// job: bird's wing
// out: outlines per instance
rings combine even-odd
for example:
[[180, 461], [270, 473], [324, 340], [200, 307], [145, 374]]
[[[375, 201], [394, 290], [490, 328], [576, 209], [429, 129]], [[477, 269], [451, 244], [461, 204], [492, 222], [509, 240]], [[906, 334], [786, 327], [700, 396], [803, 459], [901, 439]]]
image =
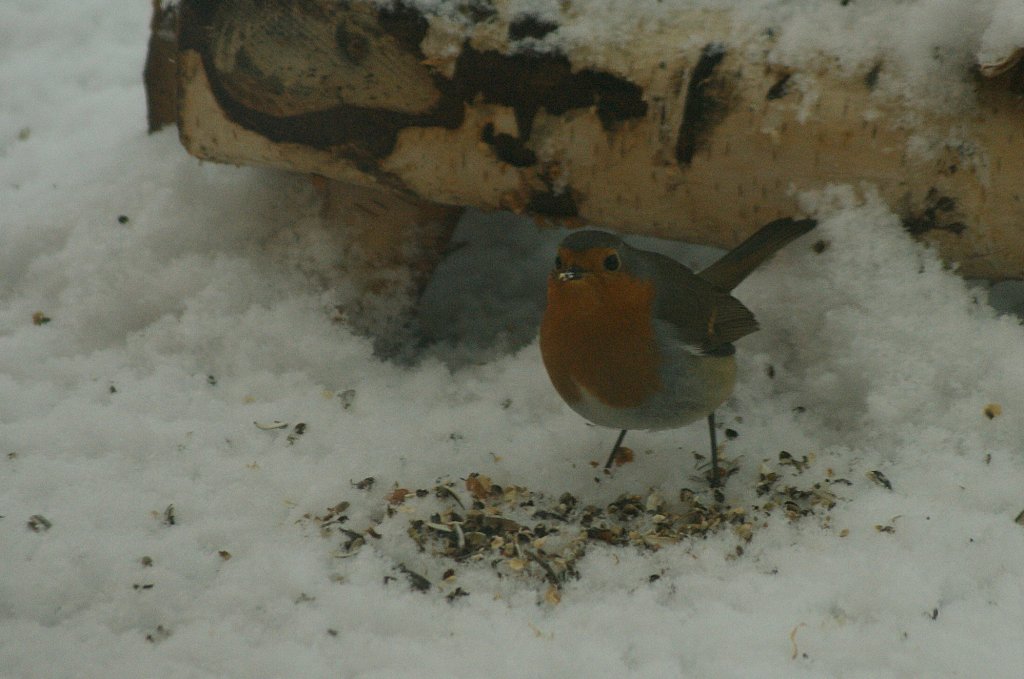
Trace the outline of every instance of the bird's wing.
[[816, 220], [810, 219], [795, 220], [791, 218], [782, 218], [765, 225], [742, 243], [698, 274], [724, 292], [728, 292], [735, 288], [758, 266], [775, 252], [816, 226]]
[[653, 314], [656, 319], [666, 322], [677, 332], [680, 341], [705, 353], [713, 353], [726, 349], [728, 344], [759, 329], [754, 314], [738, 300], [716, 287], [673, 259], [651, 252], [648, 262], [657, 270], [658, 289], [654, 302]]

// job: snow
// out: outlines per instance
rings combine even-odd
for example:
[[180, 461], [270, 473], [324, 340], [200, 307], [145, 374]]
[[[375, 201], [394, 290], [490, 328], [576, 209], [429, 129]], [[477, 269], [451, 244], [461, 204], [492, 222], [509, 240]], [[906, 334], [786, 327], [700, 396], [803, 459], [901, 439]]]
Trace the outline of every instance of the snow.
[[[1024, 15], [1019, 0], [752, 0], [634, 0], [626, 6], [619, 0], [588, 0], [574, 3], [557, 0], [505, 0], [493, 4], [493, 10], [507, 22], [529, 16], [557, 27], [542, 38], [523, 38], [512, 49], [575, 51], [607, 62], [618, 71], [629, 73], [631, 56], [655, 45], [661, 50], [701, 48], [686, 30], [694, 21], [716, 26], [715, 33], [725, 33], [730, 47], [741, 45], [788, 70], [803, 68], [810, 76], [797, 72], [794, 85], [818, 72], [824, 60], [846, 77], [862, 76], [876, 68], [875, 92], [880, 96], [897, 98], [925, 110], [967, 114], [973, 101], [973, 79], [978, 65], [1001, 64], [1024, 46]], [[444, 23], [472, 28], [470, 7], [476, 4], [465, 0], [403, 0], [407, 4]], [[393, 6], [397, 0], [373, 0], [381, 6]]]
[[[466, 243], [442, 265], [424, 300], [423, 326], [434, 342], [412, 366], [377, 360], [367, 339], [332, 321], [333, 306], [353, 292], [344, 275], [343, 235], [318, 221], [315, 194], [304, 179], [270, 171], [202, 164], [184, 154], [172, 129], [147, 136], [141, 77], [149, 4], [10, 0], [0, 5], [0, 382], [0, 675], [4, 677], [721, 677], [1015, 677], [1024, 663], [1024, 527], [1013, 521], [1024, 508], [1024, 333], [1016, 316], [996, 314], [984, 297], [908, 236], [870, 187], [834, 187], [802, 197], [821, 224], [745, 282], [735, 293], [757, 314], [763, 330], [739, 342], [740, 384], [718, 419], [739, 434], [723, 451], [740, 466], [725, 488], [726, 502], [754, 513], [759, 472], [769, 469], [801, 489], [820, 482], [838, 496], [835, 506], [792, 521], [780, 510], [757, 521], [749, 544], [729, 528], [653, 551], [593, 543], [554, 603], [544, 579], [528, 572], [499, 576], [486, 561], [460, 563], [419, 550], [407, 533], [412, 518], [426, 519], [440, 500], [413, 497], [388, 509], [393, 488], [430, 489], [446, 481], [468, 502], [464, 479], [474, 471], [550, 498], [566, 492], [599, 507], [626, 493], [660, 492], [672, 507], [684, 485], [711, 502], [690, 452], [707, 450], [704, 427], [629, 435], [638, 459], [605, 478], [589, 465], [605, 456], [615, 433], [584, 424], [553, 393], [540, 362], [535, 334], [552, 247], [562, 234], [507, 215], [469, 214], [455, 238]], [[893, 14], [947, 7], [952, 14], [918, 29], [951, 43], [966, 12], [964, 31], [981, 30], [994, 3], [921, 2], [893, 4]], [[348, 501], [346, 528], [380, 534], [341, 559], [342, 533], [323, 537], [315, 518]], [[709, 252], [635, 238], [691, 261], [708, 261]], [[400, 564], [432, 581], [429, 592], [414, 591]], [[779, 462], [782, 450], [809, 461], [803, 473]], [[878, 470], [892, 490], [868, 477]], [[446, 599], [459, 586], [469, 595]]]
[[991, 18], [991, 22], [982, 34], [978, 57], [978, 64], [988, 64], [1002, 62], [1023, 46], [1020, 36], [1024, 33], [1024, 14], [1020, 10], [1019, 4], [1010, 0], [1002, 0], [996, 3]]

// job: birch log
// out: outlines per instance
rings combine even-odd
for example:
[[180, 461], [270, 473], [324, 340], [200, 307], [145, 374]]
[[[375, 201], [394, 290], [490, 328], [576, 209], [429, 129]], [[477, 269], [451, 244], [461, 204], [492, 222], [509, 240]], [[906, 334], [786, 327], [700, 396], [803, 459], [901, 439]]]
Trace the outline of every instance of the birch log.
[[762, 26], [739, 31], [730, 13], [681, 3], [643, 33], [549, 49], [543, 39], [587, 11], [585, 2], [564, 2], [558, 20], [510, 14], [504, 0], [466, 0], [459, 15], [424, 14], [412, 4], [349, 0], [181, 0], [178, 9], [176, 94], [179, 135], [190, 154], [215, 161], [281, 167], [437, 204], [512, 210], [571, 224], [592, 223], [624, 231], [730, 247], [772, 218], [799, 213], [797, 192], [839, 183], [875, 185], [913, 233], [934, 244], [967, 275], [997, 279], [1024, 277], [1024, 70], [1011, 58], [976, 71], [976, 105], [969, 112], [919, 108], [878, 92], [875, 83], [888, 66], [881, 61], [857, 73], [844, 73], [826, 57], [812, 69], [767, 61], [774, 36]]

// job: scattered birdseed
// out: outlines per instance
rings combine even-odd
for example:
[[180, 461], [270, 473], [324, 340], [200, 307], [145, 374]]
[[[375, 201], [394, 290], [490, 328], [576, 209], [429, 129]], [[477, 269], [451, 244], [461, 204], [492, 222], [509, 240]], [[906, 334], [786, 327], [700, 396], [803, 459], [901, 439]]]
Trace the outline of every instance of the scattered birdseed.
[[873, 470], [867, 473], [868, 478], [877, 484], [882, 486], [891, 491], [893, 488], [891, 483], [881, 471]]
[[412, 588], [421, 592], [425, 592], [431, 589], [432, 585], [428, 579], [421, 575], [409, 569], [403, 564], [399, 564], [397, 567], [399, 571], [406, 575], [409, 578]]
[[338, 398], [344, 410], [350, 409], [354, 403], [356, 396], [356, 389], [348, 389], [338, 393]]
[[471, 473], [467, 478], [465, 484], [472, 497], [477, 500], [486, 500], [490, 495], [492, 485], [489, 477], [480, 475], [476, 473]]
[[375, 482], [375, 477], [367, 477], [357, 482], [349, 482], [352, 486], [360, 490], [368, 490], [372, 488]]
[[31, 516], [27, 522], [28, 528], [34, 532], [44, 532], [48, 530], [52, 527], [52, 523], [42, 515], [37, 514]]
[[303, 422], [299, 422], [294, 426], [293, 430], [286, 438], [288, 445], [292, 445], [307, 431], [307, 425]]
[[254, 422], [253, 424], [258, 428], [262, 430], [267, 431], [282, 429], [286, 429], [289, 425], [289, 423], [276, 420], [266, 423]]
[[165, 640], [171, 636], [171, 631], [162, 625], [158, 625], [153, 633], [146, 634], [145, 640], [151, 643], [157, 643]]
[[895, 532], [895, 522], [903, 515], [896, 515], [890, 519], [889, 524], [879, 525], [875, 525], [876, 531], [883, 533], [890, 533], [890, 534]]
[[392, 506], [403, 504], [406, 498], [410, 493], [409, 489], [395, 487], [386, 497], [388, 504]]
[[464, 590], [460, 587], [458, 587], [454, 590], [445, 596], [446, 600], [450, 602], [454, 602], [457, 599], [462, 597], [469, 596], [469, 593]]
[[801, 472], [807, 469], [809, 465], [809, 458], [805, 455], [798, 459], [788, 452], [783, 450], [778, 454], [779, 465], [790, 465], [799, 472]]
[[796, 640], [797, 633], [800, 628], [806, 626], [806, 623], [801, 622], [792, 629], [789, 637], [791, 642], [791, 646], [792, 650], [791, 659], [795, 659], [799, 656], [799, 652]]
[[[791, 522], [814, 516], [826, 530], [831, 528], [830, 510], [837, 504], [833, 478], [792, 486], [792, 479], [805, 479], [815, 460], [813, 455], [799, 457], [780, 453], [775, 471], [768, 460], [761, 464], [755, 486], [757, 504], [742, 506], [727, 504], [710, 489], [680, 491], [677, 498], [666, 498], [659, 492], [625, 493], [604, 505], [588, 504], [569, 492], [551, 495], [514, 485], [501, 486], [484, 474], [470, 473], [462, 480], [441, 479], [431, 488], [410, 489], [396, 485], [380, 496], [383, 511], [369, 513], [378, 523], [362, 526], [348, 526], [348, 501], [342, 501], [319, 514], [307, 513], [302, 519], [314, 523], [323, 537], [337, 541], [333, 556], [344, 559], [361, 551], [369, 538], [378, 539], [386, 532], [380, 527], [391, 524], [386, 533], [394, 537], [394, 521], [402, 522], [405, 533], [426, 561], [407, 562], [397, 567], [416, 591], [438, 591], [450, 602], [472, 593], [456, 585], [462, 569], [490, 568], [498, 579], [512, 578], [541, 585], [540, 602], [557, 605], [566, 583], [582, 577], [584, 555], [596, 546], [651, 552], [726, 530], [739, 541], [725, 558], [744, 558], [747, 548], [772, 516], [781, 515]], [[370, 490], [371, 485], [351, 484], [359, 490]], [[384, 581], [397, 580], [389, 574]]]
[[622, 446], [619, 446], [614, 453], [613, 463], [616, 468], [633, 462], [635, 458], [634, 451], [630, 448]]

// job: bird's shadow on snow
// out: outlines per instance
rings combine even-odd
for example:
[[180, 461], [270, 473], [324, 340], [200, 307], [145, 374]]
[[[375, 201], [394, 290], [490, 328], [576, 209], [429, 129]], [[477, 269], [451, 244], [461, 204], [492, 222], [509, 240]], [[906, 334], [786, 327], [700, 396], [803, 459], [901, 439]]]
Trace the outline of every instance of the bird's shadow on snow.
[[[502, 355], [514, 353], [533, 342], [536, 337], [545, 302], [546, 281], [559, 242], [569, 231], [564, 228], [543, 227], [527, 217], [507, 212], [487, 213], [471, 209], [461, 219], [445, 256], [419, 300], [416, 313], [416, 331], [414, 359], [437, 358], [453, 369], [468, 365], [486, 363]], [[661, 251], [697, 269], [712, 261], [721, 250], [645, 237], [630, 236], [630, 243], [646, 249]]]

